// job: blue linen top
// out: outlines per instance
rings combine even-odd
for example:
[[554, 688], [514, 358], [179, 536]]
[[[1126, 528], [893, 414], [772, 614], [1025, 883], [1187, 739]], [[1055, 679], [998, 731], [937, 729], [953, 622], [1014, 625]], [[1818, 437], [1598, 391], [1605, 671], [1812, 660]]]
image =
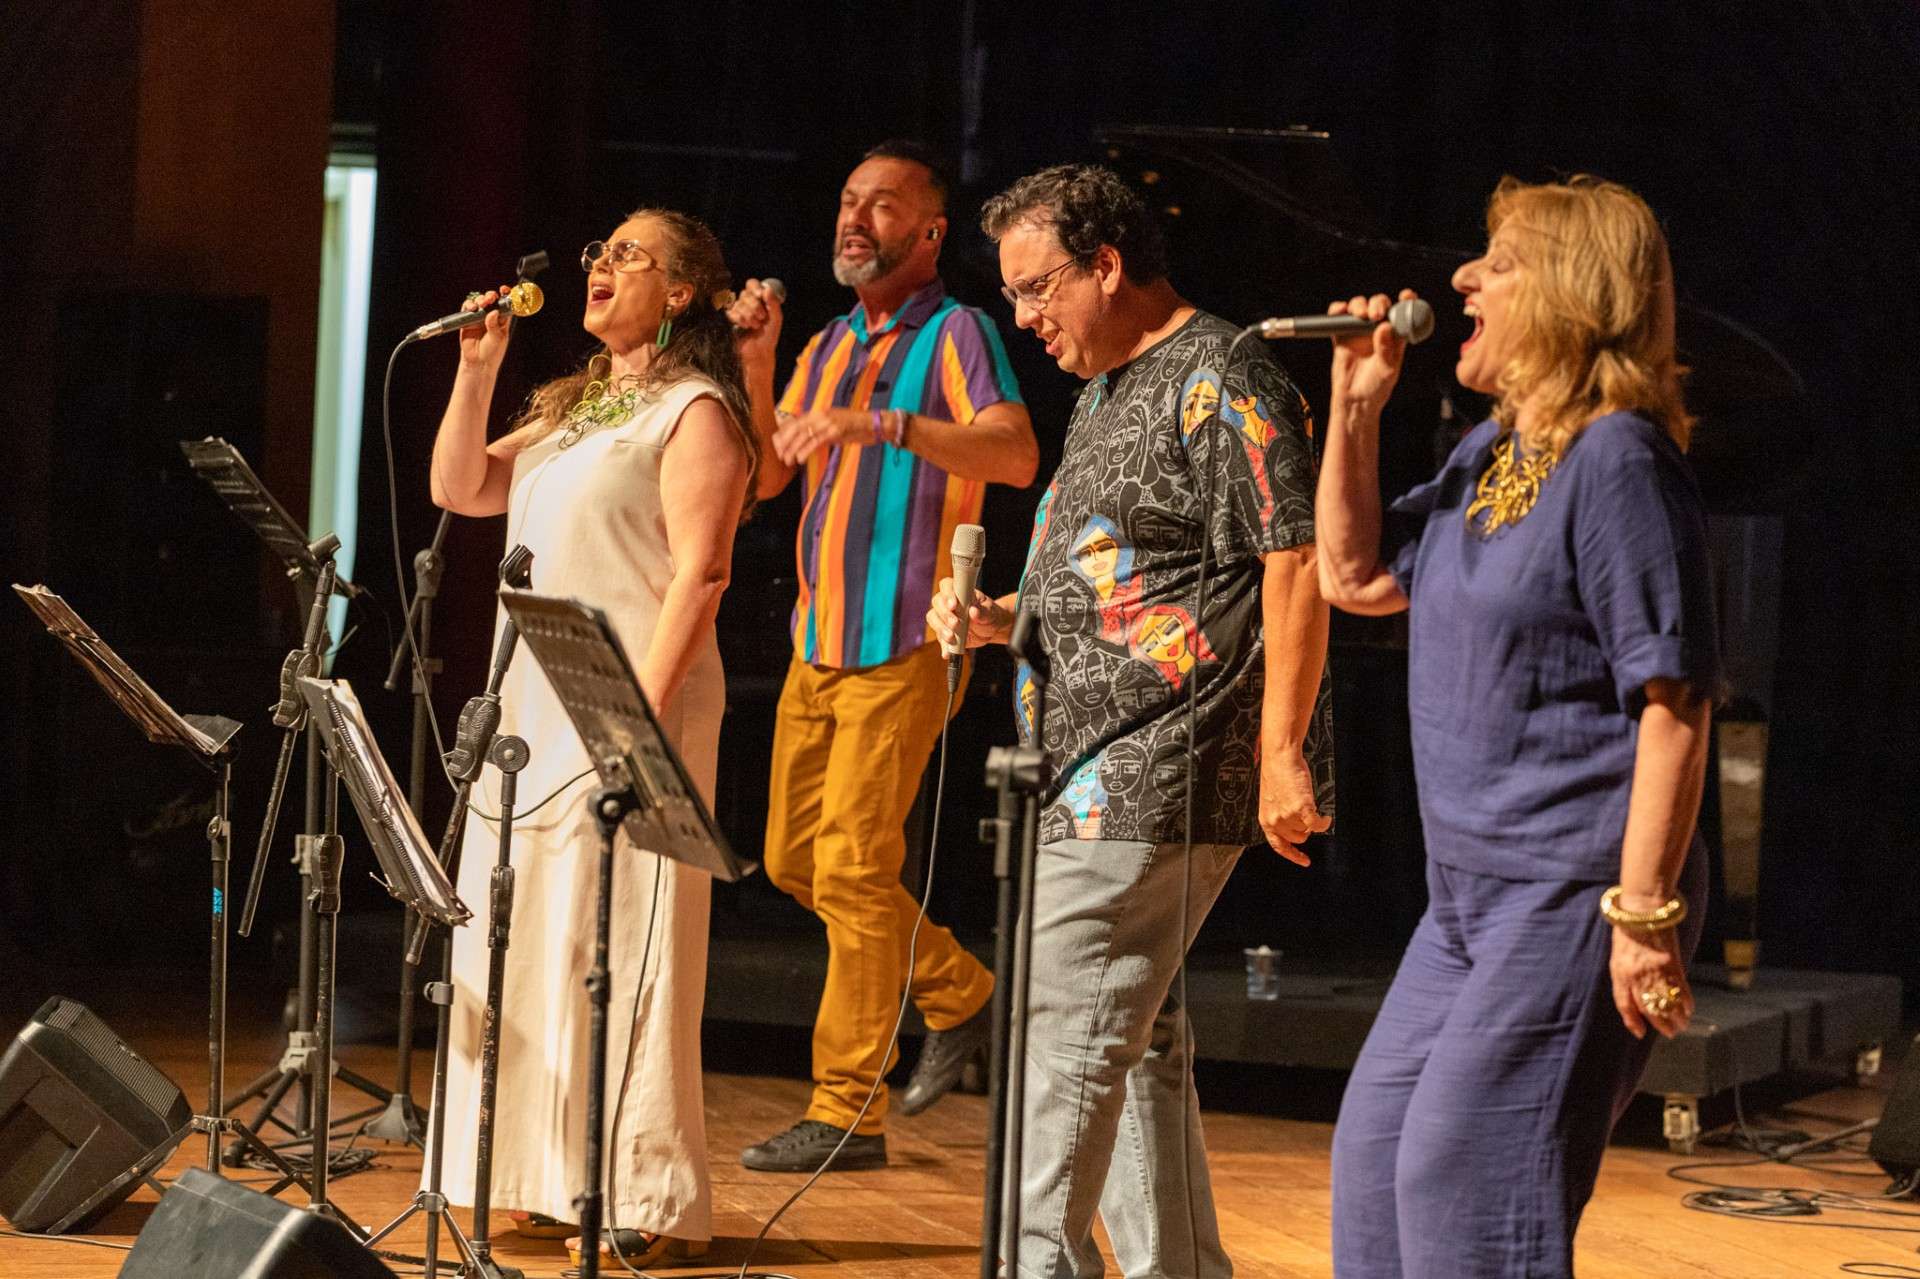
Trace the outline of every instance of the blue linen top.
[[1464, 520], [1501, 429], [1485, 421], [1463, 437], [1438, 475], [1391, 504], [1390, 511], [1415, 521], [1414, 535], [1392, 558], [1389, 569], [1410, 601], [1409, 700], [1415, 770], [1428, 855], [1443, 865], [1508, 879], [1617, 881], [1645, 683], [1659, 677], [1685, 680], [1709, 697], [1719, 685], [1720, 667], [1702, 499], [1684, 456], [1661, 428], [1638, 414], [1621, 412], [1596, 419], [1574, 438], [1526, 517], [1486, 538]]

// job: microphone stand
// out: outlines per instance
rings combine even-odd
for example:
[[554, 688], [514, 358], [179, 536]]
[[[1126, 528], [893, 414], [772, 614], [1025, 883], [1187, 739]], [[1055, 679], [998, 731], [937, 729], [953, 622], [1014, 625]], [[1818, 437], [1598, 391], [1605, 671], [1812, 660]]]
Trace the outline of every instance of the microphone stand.
[[[405, 625], [415, 639], [411, 644], [404, 638], [395, 652], [384, 686], [389, 692], [397, 689], [403, 668], [411, 656], [412, 723], [408, 799], [415, 814], [425, 813], [427, 748], [430, 732], [432, 682], [443, 664], [431, 655], [432, 613], [445, 565], [442, 551], [452, 512], [442, 510], [430, 546], [419, 551], [414, 558], [415, 590]], [[388, 1142], [421, 1146], [425, 1125], [410, 1091], [414, 1033], [415, 992], [418, 988], [420, 963], [409, 927], [404, 929], [394, 1091], [384, 1111], [364, 1125], [366, 1135]]]
[[[457, 786], [453, 805], [438, 854], [450, 880], [457, 881], [468, 803], [484, 761], [491, 757], [502, 771], [500, 859], [494, 871], [489, 931], [490, 961], [482, 1062], [482, 1094], [476, 1148], [475, 1202], [471, 1237], [462, 1232], [442, 1190], [446, 1096], [453, 983], [451, 936], [442, 941], [441, 979], [426, 986], [428, 1000], [436, 1006], [436, 1036], [427, 1183], [401, 1214], [372, 1235], [368, 1246], [376, 1244], [417, 1213], [427, 1213], [424, 1279], [438, 1279], [439, 1227], [444, 1223], [462, 1259], [461, 1273], [481, 1279], [524, 1279], [521, 1270], [502, 1266], [492, 1258], [489, 1224], [494, 1085], [497, 1078], [501, 1003], [514, 877], [509, 861], [516, 774], [528, 762], [525, 742], [511, 735], [494, 740], [500, 717], [500, 689], [518, 643], [518, 630], [510, 618], [504, 622], [485, 691], [469, 700], [459, 718], [455, 744], [444, 761]], [[501, 565], [501, 579], [507, 587], [526, 588], [534, 556], [522, 545], [516, 545]], [[432, 924], [417, 912], [411, 916], [406, 961], [410, 972], [419, 968]]]
[[[1052, 779], [1052, 762], [1040, 746], [994, 748], [987, 756], [987, 782], [998, 790], [997, 816], [982, 822], [982, 835], [992, 837], [996, 886], [995, 972], [1005, 975], [993, 991], [989, 1059], [989, 1127], [981, 1252], [981, 1279], [995, 1279], [999, 1273], [1016, 1274], [1020, 1219], [1019, 1190], [1024, 1131], [1024, 1069], [1039, 798]], [[1050, 663], [1036, 640], [1037, 617], [1025, 609], [1017, 616], [1009, 647], [1029, 667], [1035, 688], [1033, 742], [1042, 743]]]
[[[293, 1083], [301, 1084], [304, 1095], [305, 1132], [294, 1130], [294, 1142], [310, 1141], [310, 1209], [340, 1219], [358, 1234], [365, 1233], [327, 1199], [331, 1083], [335, 1072], [332, 1049], [335, 944], [343, 847], [338, 831], [338, 778], [330, 770], [322, 782], [319, 736], [298, 689], [300, 678], [319, 675], [326, 642], [325, 614], [337, 581], [338, 536], [329, 533], [310, 547], [320, 564], [301, 646], [284, 659], [280, 679], [280, 697], [272, 712], [273, 723], [285, 730], [239, 927], [242, 937], [251, 932], [295, 743], [304, 728], [307, 738], [308, 832], [296, 839], [296, 859], [300, 867], [304, 907], [301, 919], [300, 1006], [297, 1023], [279, 1065], [248, 1086], [236, 1101], [264, 1090], [266, 1094], [259, 1115], [248, 1127], [257, 1132], [271, 1117]], [[345, 1070], [339, 1072], [346, 1081], [377, 1097], [384, 1091]], [[239, 1163], [244, 1143], [236, 1139], [222, 1156], [230, 1165]], [[222, 1111], [231, 1111], [237, 1102], [227, 1102]]]

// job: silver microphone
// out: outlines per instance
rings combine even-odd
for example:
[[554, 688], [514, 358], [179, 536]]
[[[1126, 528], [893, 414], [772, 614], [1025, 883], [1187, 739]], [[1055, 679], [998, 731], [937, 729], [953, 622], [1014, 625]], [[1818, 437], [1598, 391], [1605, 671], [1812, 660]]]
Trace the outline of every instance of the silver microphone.
[[[1259, 337], [1266, 339], [1295, 338], [1330, 338], [1372, 332], [1377, 322], [1363, 316], [1322, 314], [1305, 316], [1268, 318], [1251, 327]], [[1387, 319], [1395, 333], [1410, 344], [1418, 344], [1430, 337], [1436, 324], [1431, 306], [1422, 298], [1399, 300], [1390, 308]]]
[[984, 529], [976, 524], [961, 524], [955, 528], [950, 549], [953, 570], [952, 581], [960, 613], [958, 626], [950, 644], [943, 643], [943, 651], [949, 659], [948, 683], [950, 692], [957, 690], [962, 662], [966, 650], [970, 616], [979, 573], [984, 557]]

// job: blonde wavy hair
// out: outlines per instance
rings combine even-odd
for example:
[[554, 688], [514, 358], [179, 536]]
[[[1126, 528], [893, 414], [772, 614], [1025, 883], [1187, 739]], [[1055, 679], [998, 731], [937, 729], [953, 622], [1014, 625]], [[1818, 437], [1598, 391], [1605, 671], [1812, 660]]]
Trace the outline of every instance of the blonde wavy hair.
[[1520, 441], [1526, 449], [1559, 458], [1587, 423], [1608, 412], [1630, 410], [1643, 413], [1686, 449], [1694, 421], [1685, 408], [1681, 389], [1684, 373], [1675, 352], [1675, 291], [1670, 256], [1664, 233], [1646, 203], [1629, 188], [1587, 174], [1560, 183], [1530, 184], [1504, 177], [1488, 202], [1488, 239], [1504, 231], [1527, 270], [1514, 307], [1517, 330], [1516, 352], [1499, 375], [1494, 417], [1505, 429], [1515, 429], [1520, 403], [1531, 400], [1539, 415]]
[[[717, 385], [732, 432], [748, 459], [748, 481], [740, 521], [746, 522], [754, 508], [761, 447], [753, 426], [749, 399], [726, 305], [731, 301], [728, 270], [718, 238], [704, 223], [688, 214], [662, 208], [642, 208], [628, 215], [627, 221], [643, 219], [659, 223], [668, 245], [668, 260], [662, 265], [670, 284], [691, 284], [694, 298], [675, 320], [668, 345], [656, 351], [638, 388], [643, 392], [660, 389], [691, 376], [703, 377]], [[604, 343], [576, 370], [536, 387], [503, 442], [525, 450], [559, 428], [590, 383], [603, 376], [611, 358]]]

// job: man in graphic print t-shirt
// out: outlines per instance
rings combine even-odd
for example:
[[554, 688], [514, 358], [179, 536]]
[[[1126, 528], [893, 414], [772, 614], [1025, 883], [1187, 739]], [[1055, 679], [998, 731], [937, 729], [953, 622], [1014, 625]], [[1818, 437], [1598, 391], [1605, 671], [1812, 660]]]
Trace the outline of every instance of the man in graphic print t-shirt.
[[[1245, 845], [1261, 839], [1304, 865], [1300, 844], [1331, 821], [1331, 756], [1324, 662], [1328, 613], [1317, 592], [1312, 525], [1314, 465], [1302, 398], [1263, 349], [1246, 345], [1226, 360], [1237, 329], [1186, 304], [1166, 278], [1165, 249], [1141, 200], [1108, 170], [1063, 165], [1021, 180], [984, 209], [1018, 325], [1034, 332], [1061, 367], [1087, 381], [1068, 428], [1061, 464], [1041, 498], [1020, 590], [996, 600], [977, 594], [969, 642], [1006, 641], [1015, 608], [1035, 612], [1052, 679], [1043, 707], [1024, 668], [1017, 673], [1016, 714], [1029, 741], [1037, 731], [1058, 772], [1043, 818], [1034, 897], [1019, 1273], [1067, 1279], [1099, 1271], [1092, 1217], [1102, 1215], [1123, 1272], [1225, 1277], [1232, 1271], [1219, 1240], [1191, 1083], [1186, 1020], [1171, 991], [1178, 963]], [[959, 619], [949, 583], [936, 598], [928, 621], [944, 635]], [[1199, 590], [1203, 540], [1209, 557], [1203, 607]], [[1188, 857], [1188, 777], [1194, 782]]]

